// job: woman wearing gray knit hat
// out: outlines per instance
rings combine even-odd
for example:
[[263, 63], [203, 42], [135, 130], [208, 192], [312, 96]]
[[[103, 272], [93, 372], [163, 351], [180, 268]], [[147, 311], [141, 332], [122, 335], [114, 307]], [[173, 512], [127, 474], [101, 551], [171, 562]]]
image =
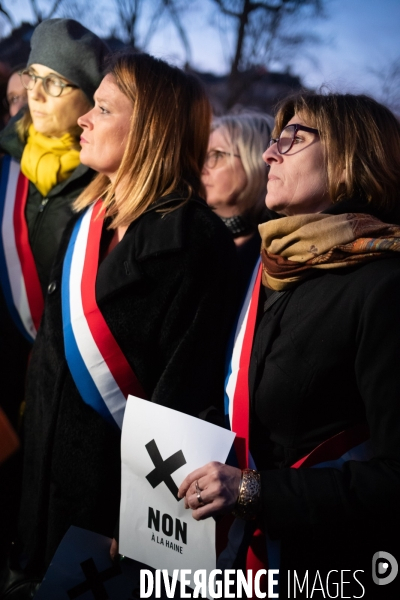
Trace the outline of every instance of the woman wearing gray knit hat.
[[[28, 109], [18, 114], [0, 134], [0, 150], [4, 153], [0, 169], [0, 326], [1, 404], [12, 424], [17, 427], [18, 413], [24, 394], [24, 381], [27, 359], [41, 319], [45, 295], [48, 291], [50, 270], [64, 229], [72, 214], [71, 204], [92, 179], [94, 172], [80, 163], [79, 150], [80, 129], [76, 120], [93, 106], [93, 94], [101, 80], [104, 60], [108, 52], [106, 45], [93, 33], [74, 20], [66, 19], [51, 19], [41, 23], [34, 31], [31, 42], [31, 51], [26, 68], [20, 74], [22, 83], [28, 92]], [[0, 520], [12, 521], [7, 503], [15, 504], [1, 496], [10, 485], [4, 485], [3, 472], [0, 473]], [[7, 527], [0, 521], [0, 559], [8, 538]]]

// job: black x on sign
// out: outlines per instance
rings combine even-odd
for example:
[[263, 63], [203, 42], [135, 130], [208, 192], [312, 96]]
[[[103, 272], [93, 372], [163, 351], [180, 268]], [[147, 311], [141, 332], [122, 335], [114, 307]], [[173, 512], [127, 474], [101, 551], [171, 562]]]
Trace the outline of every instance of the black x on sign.
[[145, 445], [155, 467], [146, 477], [146, 478], [154, 489], [161, 483], [164, 482], [177, 501], [180, 501], [177, 496], [178, 488], [170, 475], [173, 473], [186, 463], [186, 460], [181, 450], [178, 451], [165, 460], [162, 457], [154, 439]]
[[103, 583], [108, 580], [113, 578], [121, 574], [121, 569], [119, 564], [117, 563], [111, 567], [101, 572], [98, 571], [93, 559], [91, 558], [81, 563], [80, 565], [84, 574], [86, 581], [67, 591], [69, 599], [73, 600], [78, 598], [87, 592], [91, 591], [95, 600], [108, 600], [109, 597]]

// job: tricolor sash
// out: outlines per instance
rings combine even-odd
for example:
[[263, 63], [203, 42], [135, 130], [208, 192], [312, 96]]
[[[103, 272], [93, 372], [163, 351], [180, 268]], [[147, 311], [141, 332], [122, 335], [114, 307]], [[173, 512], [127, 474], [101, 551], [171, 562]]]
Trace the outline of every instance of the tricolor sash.
[[43, 311], [44, 305], [43, 296], [37, 271], [29, 240], [28, 229], [25, 217], [25, 207], [28, 193], [29, 183], [28, 179], [21, 173], [19, 163], [9, 156], [4, 156], [2, 164], [2, 171], [0, 185], [0, 221], [1, 225], [0, 240], [0, 281], [9, 312], [14, 322], [22, 334], [32, 343], [35, 339]]
[[[249, 450], [249, 419], [250, 403], [248, 377], [252, 346], [255, 333], [257, 314], [261, 284], [262, 267], [259, 260], [254, 270], [237, 322], [230, 351], [231, 356], [225, 383], [225, 412], [228, 417], [231, 428], [237, 435], [235, 446], [235, 457], [240, 468], [256, 468]], [[235, 518], [228, 534], [224, 533], [228, 541], [218, 558], [219, 568], [231, 568], [245, 538], [249, 538], [249, 527], [251, 532], [245, 567], [255, 572], [260, 569], [280, 569], [280, 540], [270, 540], [254, 521], [250, 523]], [[369, 439], [369, 431], [365, 423], [344, 431], [323, 442], [309, 454], [295, 463], [291, 468], [341, 468], [345, 462], [350, 460], [363, 461], [369, 460], [373, 455]], [[264, 585], [261, 589], [266, 592], [266, 578], [262, 578]]]
[[[231, 356], [225, 383], [225, 412], [231, 428], [236, 434], [234, 445], [235, 456], [238, 465], [241, 469], [256, 468], [249, 451], [249, 420], [250, 404], [248, 379], [252, 347], [256, 324], [262, 273], [261, 259], [259, 259], [253, 271], [237, 322], [229, 351]], [[218, 567], [223, 568], [232, 568], [233, 563], [245, 536], [247, 537], [249, 524], [253, 529], [246, 559], [246, 568], [254, 573], [261, 569], [268, 568], [267, 549], [263, 532], [251, 524], [235, 518], [227, 534], [226, 530], [226, 517], [224, 522], [219, 523], [219, 538], [228, 536], [226, 548], [218, 555]], [[260, 584], [261, 591], [267, 592], [266, 578], [262, 577]]]
[[103, 224], [103, 203], [99, 199], [78, 220], [73, 230], [64, 260], [62, 278], [62, 311], [65, 354], [72, 377], [84, 402], [91, 406], [108, 422], [121, 428], [128, 393], [144, 398], [146, 397], [136, 376], [117, 343], [97, 305], [95, 293], [96, 280], [99, 262], [100, 243]]
[[249, 389], [248, 378], [253, 339], [255, 330], [262, 273], [261, 259], [259, 259], [253, 271], [245, 297], [239, 315], [229, 353], [231, 357], [225, 383], [225, 412], [228, 417], [230, 427], [236, 434], [234, 445], [238, 463], [242, 469], [247, 468], [251, 459], [249, 453], [249, 435], [248, 431], [249, 421]]

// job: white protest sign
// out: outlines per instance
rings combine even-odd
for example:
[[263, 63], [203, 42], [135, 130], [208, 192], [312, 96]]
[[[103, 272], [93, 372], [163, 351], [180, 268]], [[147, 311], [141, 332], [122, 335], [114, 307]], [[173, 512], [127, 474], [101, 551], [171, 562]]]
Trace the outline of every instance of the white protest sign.
[[179, 486], [185, 477], [194, 470], [211, 461], [225, 462], [235, 436], [233, 432], [179, 412], [129, 395], [123, 423], [121, 448], [122, 460], [122, 477], [119, 550], [121, 554], [146, 564], [156, 569], [166, 569], [171, 577], [174, 569], [206, 570], [210, 571], [216, 567], [215, 537], [215, 521], [211, 518], [198, 522], [191, 515], [191, 511], [184, 508], [184, 500], [179, 501], [176, 494]]

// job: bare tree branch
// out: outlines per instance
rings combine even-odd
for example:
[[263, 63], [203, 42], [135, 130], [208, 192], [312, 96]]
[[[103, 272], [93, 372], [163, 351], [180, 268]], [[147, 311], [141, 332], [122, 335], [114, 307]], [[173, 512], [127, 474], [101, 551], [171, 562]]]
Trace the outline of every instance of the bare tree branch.
[[[259, 54], [258, 61], [263, 63], [271, 52], [272, 46], [277, 42], [279, 31], [285, 21], [307, 9], [311, 9], [314, 15], [321, 13], [324, 0], [280, 0], [265, 2], [250, 0], [213, 0], [219, 11], [235, 20], [236, 38], [235, 49], [231, 64], [231, 74], [233, 75], [244, 69], [253, 62], [254, 49], [257, 47]], [[261, 50], [264, 45], [264, 51]]]
[[143, 39], [142, 46], [143, 48], [147, 48], [149, 44], [151, 39], [156, 32], [159, 26], [160, 22], [164, 16], [165, 8], [164, 2], [162, 0], [159, 5], [159, 10], [154, 10], [152, 16], [151, 14], [150, 20], [148, 24], [147, 31]]
[[224, 0], [214, 0], [214, 1], [218, 6], [223, 14], [227, 15], [228, 16], [240, 18], [240, 13], [236, 12], [235, 12], [227, 7], [223, 1]]
[[400, 116], [400, 56], [391, 61], [382, 68], [373, 68], [369, 71], [374, 75], [381, 86], [381, 91], [378, 98], [395, 113]]
[[[47, 8], [47, 12], [44, 7], [43, 10], [40, 6], [38, 0], [29, 0], [34, 19], [33, 25], [37, 25], [44, 20], [52, 17], [58, 11], [60, 7], [64, 2], [64, 0], [54, 0], [49, 6], [49, 2], [45, 2], [41, 3]], [[3, 13], [8, 19], [13, 28], [15, 26], [15, 21], [11, 16], [8, 11], [4, 10], [3, 3], [0, 3], [0, 13]]]
[[119, 19], [119, 24], [126, 41], [134, 47], [138, 47], [137, 32], [137, 25], [142, 9], [142, 0], [116, 0], [115, 2]]
[[10, 13], [4, 8], [3, 3], [0, 3], [0, 14], [2, 14], [9, 22], [12, 27], [15, 27], [15, 22]]
[[46, 19], [52, 18], [52, 17], [56, 12], [60, 6], [63, 2], [63, 0], [55, 0], [54, 4], [53, 5], [50, 9], [46, 17]]
[[186, 63], [191, 63], [191, 49], [189, 41], [179, 16], [180, 11], [176, 4], [174, 0], [161, 0], [162, 4], [165, 6], [178, 33], [184, 47], [186, 59]]
[[[114, 0], [117, 11], [118, 20], [117, 31], [121, 31], [126, 41], [135, 47], [145, 49], [162, 21], [169, 19], [175, 28], [183, 45], [187, 62], [191, 61], [191, 50], [189, 40], [181, 19], [181, 13], [188, 7], [188, 2], [179, 2], [179, 0], [153, 0], [153, 5], [149, 11], [149, 1], [146, 5], [146, 0]], [[144, 32], [143, 22], [147, 19], [147, 25]], [[141, 34], [139, 40], [139, 22], [141, 25]]]
[[30, 0], [31, 5], [33, 13], [36, 19], [36, 23], [40, 23], [43, 19], [42, 13], [37, 4], [36, 0]]
[[286, 53], [289, 48], [295, 48], [307, 43], [311, 37], [306, 33], [300, 33], [298, 26], [295, 34], [288, 34], [285, 30], [288, 24], [296, 20], [296, 26], [300, 18], [306, 15], [313, 16], [321, 16], [325, 0], [270, 0], [265, 2], [258, 0], [212, 0], [217, 10], [232, 20], [233, 27], [236, 34], [234, 50], [230, 66], [230, 82], [231, 96], [228, 100], [228, 107], [234, 102], [243, 84], [243, 74], [251, 69], [256, 77], [258, 72], [254, 67], [261, 65], [265, 68], [279, 56], [279, 50], [283, 50], [282, 55]]

